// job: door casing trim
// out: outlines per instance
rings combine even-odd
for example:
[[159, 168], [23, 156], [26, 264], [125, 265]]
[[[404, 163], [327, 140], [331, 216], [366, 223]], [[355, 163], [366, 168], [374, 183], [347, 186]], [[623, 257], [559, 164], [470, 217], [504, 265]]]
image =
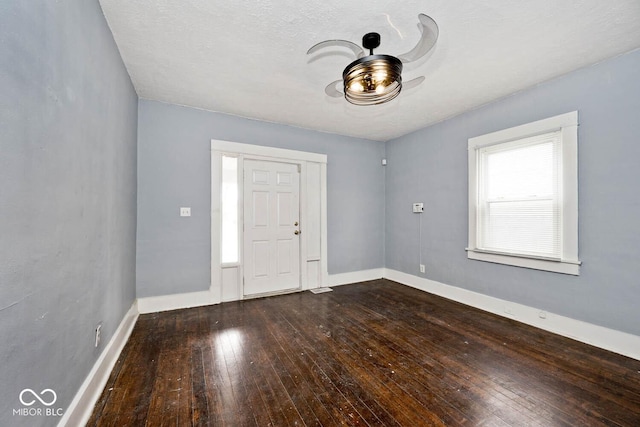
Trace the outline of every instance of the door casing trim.
[[[327, 263], [327, 185], [326, 174], [327, 156], [322, 154], [211, 139], [211, 275], [210, 294], [212, 303], [243, 299], [242, 281], [243, 275], [243, 246], [242, 226], [240, 226], [239, 245], [240, 258], [237, 264], [221, 264], [220, 244], [221, 234], [220, 199], [221, 177], [221, 160], [223, 155], [238, 157], [239, 195], [239, 220], [243, 223], [243, 203], [242, 198], [243, 188], [242, 177], [243, 173], [242, 166], [244, 159], [271, 161], [299, 164], [300, 168], [300, 224], [312, 224], [309, 220], [312, 215], [317, 215], [318, 230], [306, 230], [301, 234], [300, 249], [300, 276], [301, 290], [324, 286], [328, 276]], [[307, 189], [308, 175], [310, 168], [319, 173], [319, 188]], [[316, 232], [319, 239], [319, 253], [310, 253], [308, 243], [311, 232]], [[320, 212], [310, 213], [308, 207], [310, 197], [319, 198]]]

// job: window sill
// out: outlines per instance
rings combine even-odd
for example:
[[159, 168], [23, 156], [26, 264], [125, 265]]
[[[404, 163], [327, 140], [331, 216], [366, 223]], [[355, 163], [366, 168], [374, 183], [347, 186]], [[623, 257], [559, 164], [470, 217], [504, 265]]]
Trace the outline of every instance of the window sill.
[[466, 248], [468, 259], [476, 260], [495, 263], [514, 266], [533, 269], [578, 276], [580, 273], [580, 261], [553, 261], [549, 260], [506, 255], [482, 252]]

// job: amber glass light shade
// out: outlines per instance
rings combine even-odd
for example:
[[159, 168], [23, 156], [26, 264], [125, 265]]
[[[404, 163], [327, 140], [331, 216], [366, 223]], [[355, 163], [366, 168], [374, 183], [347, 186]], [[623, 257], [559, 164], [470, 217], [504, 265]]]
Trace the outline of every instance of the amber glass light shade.
[[370, 55], [359, 59], [348, 65], [343, 72], [344, 92], [346, 100], [351, 103], [357, 105], [374, 105], [384, 103], [392, 100], [400, 93], [402, 86], [402, 62], [395, 57], [387, 55]]

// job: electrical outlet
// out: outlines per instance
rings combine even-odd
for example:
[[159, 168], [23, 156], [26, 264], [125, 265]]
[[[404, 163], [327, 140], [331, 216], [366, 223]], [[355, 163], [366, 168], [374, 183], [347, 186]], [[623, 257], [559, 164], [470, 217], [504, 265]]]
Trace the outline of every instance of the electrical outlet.
[[419, 265], [420, 273], [425, 273], [425, 266], [424, 264], [421, 264]]
[[101, 331], [102, 323], [99, 323], [96, 328], [95, 331], [95, 347], [98, 347], [100, 343], [101, 337]]
[[191, 211], [190, 207], [180, 207], [180, 216], [183, 217], [190, 217], [191, 215]]

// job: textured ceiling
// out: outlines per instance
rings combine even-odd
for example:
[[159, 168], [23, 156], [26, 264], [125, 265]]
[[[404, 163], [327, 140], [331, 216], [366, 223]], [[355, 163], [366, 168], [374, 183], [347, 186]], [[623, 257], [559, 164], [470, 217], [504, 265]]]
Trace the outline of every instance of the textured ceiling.
[[[480, 2], [465, 0], [403, 1], [393, 0], [326, 0], [322, 1], [296, 0], [237, 2], [201, 0], [99, 0], [138, 95], [143, 98], [317, 130], [384, 141], [400, 136], [554, 77], [640, 47], [640, 0], [522, 0], [488, 0]], [[424, 58], [406, 65], [403, 74], [404, 81], [423, 75], [427, 80], [416, 88], [402, 92], [398, 98], [384, 105], [360, 107], [324, 95], [324, 87], [330, 82], [341, 78], [342, 69], [353, 59], [345, 48], [328, 49], [312, 56], [306, 56], [307, 48], [325, 39], [345, 39], [361, 44], [362, 35], [373, 31], [381, 33], [382, 43], [375, 53], [400, 54], [412, 48], [419, 38], [418, 13], [430, 15], [439, 24], [440, 36], [434, 50]]]

